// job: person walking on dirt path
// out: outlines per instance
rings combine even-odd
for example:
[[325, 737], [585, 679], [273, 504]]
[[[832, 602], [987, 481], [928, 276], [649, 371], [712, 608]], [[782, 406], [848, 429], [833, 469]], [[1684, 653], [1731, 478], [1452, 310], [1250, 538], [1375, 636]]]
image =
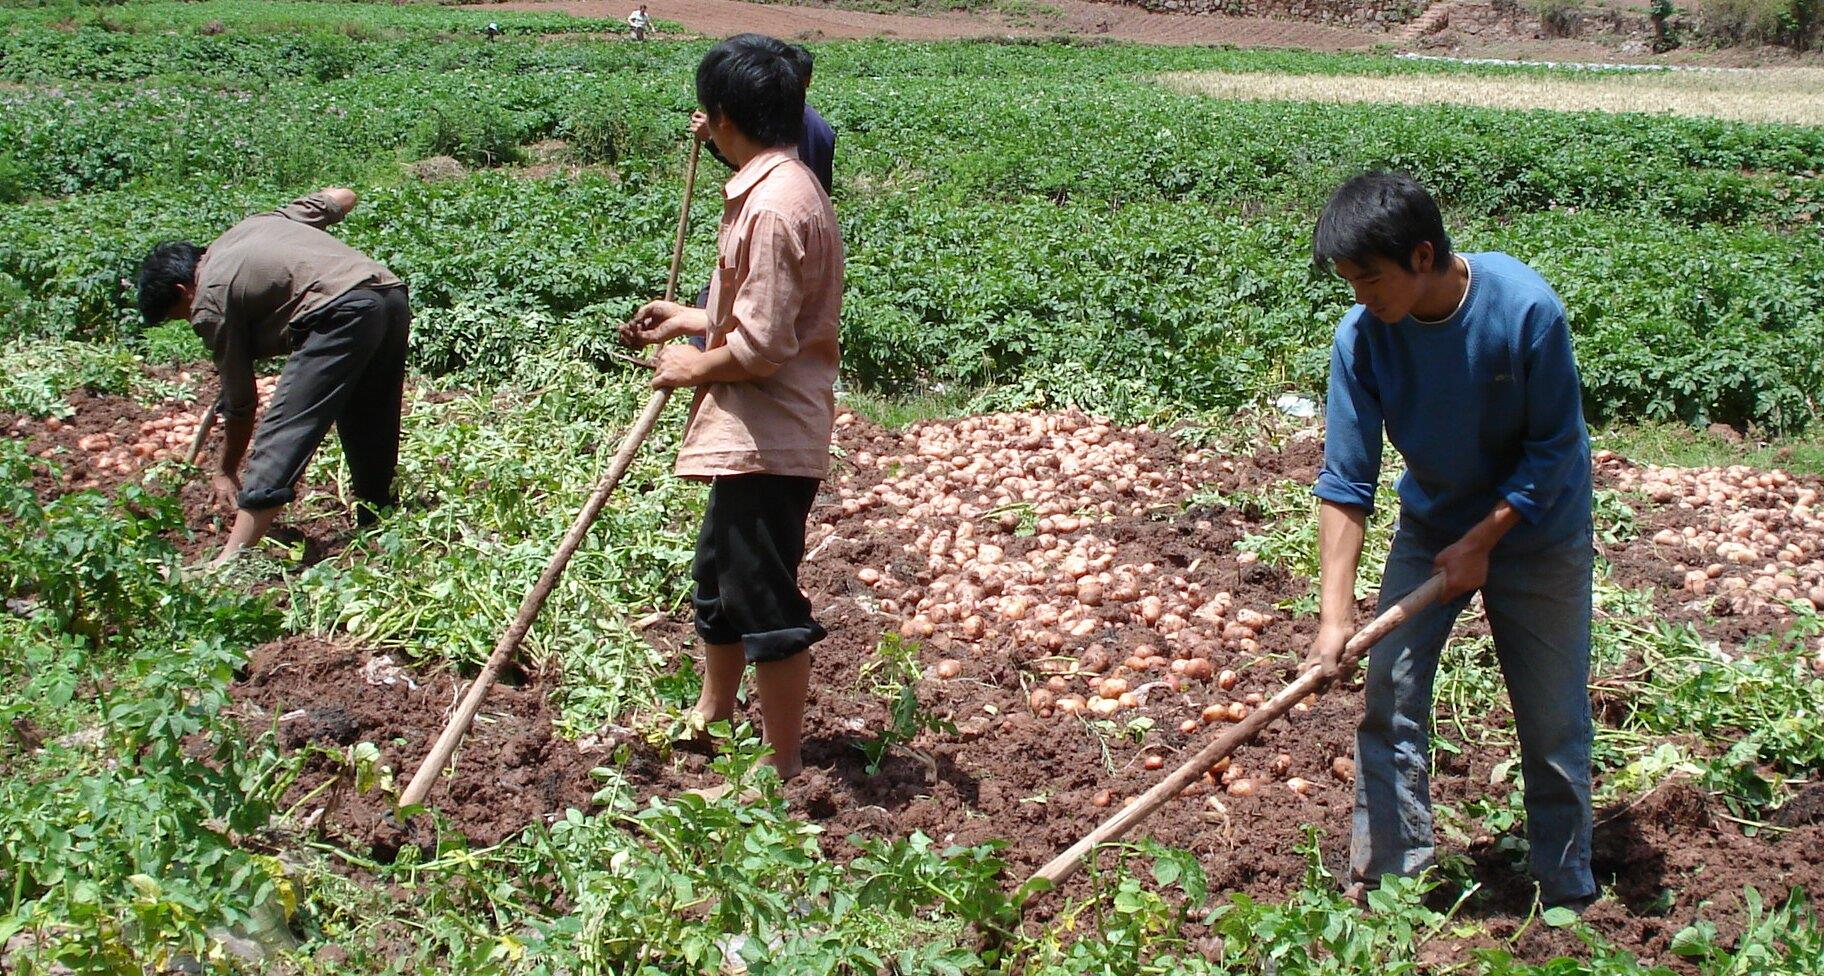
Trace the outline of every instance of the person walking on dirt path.
[[626, 18], [631, 29], [635, 40], [643, 42], [651, 28], [651, 21], [646, 4], [642, 4]]
[[664, 344], [655, 357], [654, 388], [694, 387], [696, 392], [676, 467], [678, 475], [712, 483], [693, 564], [695, 627], [706, 648], [702, 692], [689, 717], [694, 728], [731, 718], [745, 667], [752, 663], [773, 767], [787, 781], [802, 772], [801, 736], [810, 672], [810, 647], [826, 635], [797, 581], [808, 515], [828, 466], [839, 355], [838, 328], [844, 273], [844, 244], [828, 195], [798, 155], [805, 92], [788, 45], [769, 37], [745, 33], [719, 43], [700, 61], [695, 82], [708, 133], [737, 169], [725, 185], [716, 271], [705, 310], [663, 300], [646, 304], [621, 331], [621, 340], [632, 347], [702, 336], [704, 350], [687, 343]]
[[1564, 307], [1550, 286], [1524, 263], [1502, 253], [1457, 254], [1432, 196], [1406, 176], [1370, 171], [1336, 189], [1317, 222], [1313, 259], [1350, 283], [1356, 302], [1336, 331], [1331, 357], [1324, 464], [1313, 489], [1320, 501], [1321, 624], [1306, 665], [1334, 673], [1353, 627], [1354, 585], [1380, 469], [1383, 430], [1408, 467], [1397, 486], [1399, 518], [1377, 605], [1387, 608], [1439, 571], [1447, 577], [1443, 600], [1402, 625], [1370, 651], [1358, 734], [1350, 874], [1358, 892], [1387, 874], [1414, 875], [1436, 860], [1428, 777], [1433, 684], [1440, 654], [1455, 620], [1479, 591], [1514, 712], [1524, 776], [1529, 864], [1544, 903], [1582, 910], [1598, 893], [1590, 870], [1592, 721], [1588, 692], [1593, 544], [1590, 448]]
[[[332, 423], [336, 426], [351, 474], [358, 524], [371, 524], [392, 502], [399, 445], [403, 388], [411, 314], [406, 285], [384, 266], [326, 232], [357, 204], [354, 190], [328, 187], [278, 209], [244, 218], [204, 249], [184, 240], [160, 243], [146, 256], [137, 274], [138, 306], [149, 326], [172, 318], [187, 319], [209, 349], [222, 382], [218, 408], [225, 430], [223, 450], [211, 483], [218, 497], [237, 511], [217, 566], [264, 536], [282, 507], [295, 499], [295, 486]], [[288, 356], [254, 439], [256, 400], [254, 362], [278, 354]]]

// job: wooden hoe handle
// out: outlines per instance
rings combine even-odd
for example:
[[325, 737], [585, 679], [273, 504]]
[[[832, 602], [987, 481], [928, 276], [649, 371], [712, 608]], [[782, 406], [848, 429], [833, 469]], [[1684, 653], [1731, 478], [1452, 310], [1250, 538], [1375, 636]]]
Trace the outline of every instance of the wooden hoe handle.
[[[421, 804], [450, 760], [502, 668], [511, 660], [582, 541], [659, 418], [669, 398], [670, 390], [657, 390], [623, 440], [612, 461], [533, 587], [527, 592], [517, 614], [499, 640], [479, 675], [465, 694], [449, 722], [399, 797], [399, 807], [406, 810]], [[693, 138], [685, 178], [685, 186], [664, 299], [675, 300], [701, 143]]]
[[194, 437], [185, 457], [185, 464], [194, 465], [201, 453], [202, 449], [218, 418], [220, 401], [218, 399], [210, 403], [199, 423]]
[[[1322, 691], [1334, 680], [1310, 669], [1222, 734], [1128, 806], [1112, 816], [1033, 875], [1032, 880], [1043, 879], [1056, 886], [1075, 873], [1089, 853], [1098, 846], [1118, 839], [1202, 776], [1208, 769], [1243, 745], [1309, 695]], [[1438, 600], [1444, 588], [1444, 576], [1440, 572], [1359, 631], [1346, 644], [1338, 675], [1349, 673], [1360, 655], [1413, 615]]]

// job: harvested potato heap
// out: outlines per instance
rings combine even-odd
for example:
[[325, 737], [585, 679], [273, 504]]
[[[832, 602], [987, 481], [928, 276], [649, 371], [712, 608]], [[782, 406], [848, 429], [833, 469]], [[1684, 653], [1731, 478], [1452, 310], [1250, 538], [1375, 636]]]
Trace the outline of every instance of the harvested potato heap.
[[1683, 528], [1663, 528], [1652, 537], [1656, 547], [1683, 577], [1684, 587], [1694, 597], [1722, 597], [1722, 603], [1735, 613], [1789, 614], [1799, 601], [1815, 609], [1824, 609], [1824, 523], [1815, 509], [1819, 490], [1779, 470], [1761, 471], [1743, 466], [1690, 468], [1636, 467], [1604, 450], [1595, 455], [1597, 463], [1612, 469], [1618, 488], [1640, 492], [1656, 504], [1676, 506]]
[[[138, 424], [115, 431], [89, 433], [77, 439], [76, 448], [89, 455], [89, 465], [96, 473], [130, 475], [156, 461], [181, 458], [188, 452], [207, 406], [201, 405], [193, 409], [170, 409]], [[276, 385], [277, 376], [258, 378], [256, 386], [262, 413]], [[67, 473], [77, 488], [93, 488], [97, 483], [93, 478], [86, 479], [80, 470], [72, 469]], [[50, 417], [38, 422], [47, 432], [55, 433], [63, 430], [66, 425], [62, 419]], [[34, 422], [23, 418], [15, 424], [15, 432], [26, 433]], [[179, 373], [179, 382], [188, 383], [192, 377], [188, 372]], [[48, 457], [57, 453], [56, 448], [46, 448], [42, 453]]]
[[[1032, 692], [1031, 706], [1040, 717], [1082, 713], [1105, 717], [1145, 704], [1149, 692], [1209, 681], [1231, 690], [1239, 680], [1233, 671], [1215, 669], [1212, 660], [1260, 653], [1259, 634], [1276, 619], [1272, 612], [1238, 605], [1233, 595], [1195, 580], [1196, 562], [1181, 571], [1125, 555], [1108, 524], [1163, 509], [1172, 513], [1228, 463], [1194, 452], [1171, 464], [1142, 446], [1157, 439], [1145, 426], [1120, 430], [1104, 419], [1076, 414], [1013, 413], [913, 425], [899, 434], [900, 452], [879, 455], [861, 450], [848, 459], [859, 472], [879, 472], [885, 480], [858, 489], [855, 474], [837, 478], [841, 512], [875, 530], [913, 536], [914, 556], [889, 565], [856, 567], [855, 578], [873, 590], [880, 613], [902, 619], [898, 630], [909, 638], [959, 641], [967, 648], [1076, 658], [1076, 664]], [[1240, 721], [1260, 695], [1206, 708], [1203, 721]], [[955, 676], [961, 668], [948, 660], [938, 667], [939, 677]], [[1252, 559], [1226, 550], [1209, 553], [1212, 560]], [[813, 542], [837, 529], [827, 521], [814, 529]], [[1121, 651], [1102, 641], [1112, 634], [1123, 635]]]

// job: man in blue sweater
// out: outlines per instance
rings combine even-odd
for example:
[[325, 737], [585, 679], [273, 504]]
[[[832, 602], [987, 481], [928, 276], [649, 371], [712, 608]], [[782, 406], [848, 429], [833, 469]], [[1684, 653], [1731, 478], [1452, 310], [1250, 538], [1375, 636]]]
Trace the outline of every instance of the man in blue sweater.
[[1317, 223], [1313, 259], [1350, 283], [1357, 301], [1336, 331], [1331, 360], [1324, 466], [1313, 489], [1320, 500], [1321, 626], [1307, 665], [1334, 673], [1354, 626], [1354, 584], [1380, 468], [1383, 431], [1407, 464], [1397, 486], [1401, 512], [1378, 603], [1385, 609], [1437, 572], [1446, 575], [1445, 598], [1383, 639], [1368, 655], [1364, 714], [1358, 730], [1350, 878], [1369, 886], [1386, 874], [1413, 875], [1435, 862], [1428, 774], [1433, 685], [1441, 651], [1456, 619], [1479, 590], [1514, 711], [1521, 752], [1531, 869], [1544, 903], [1582, 910], [1598, 893], [1591, 872], [1589, 665], [1592, 555], [1590, 454], [1577, 371], [1562, 302], [1535, 271], [1504, 253], [1455, 254], [1433, 197], [1408, 177], [1372, 172], [1348, 180], [1331, 197]]

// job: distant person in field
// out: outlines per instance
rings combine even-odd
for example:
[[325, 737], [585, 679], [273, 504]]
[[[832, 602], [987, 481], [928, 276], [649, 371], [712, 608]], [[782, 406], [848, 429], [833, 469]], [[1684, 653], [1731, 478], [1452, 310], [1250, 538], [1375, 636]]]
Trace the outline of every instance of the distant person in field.
[[[718, 262], [705, 309], [659, 300], [641, 307], [620, 335], [629, 346], [659, 344], [653, 386], [696, 390], [676, 469], [679, 475], [711, 482], [693, 564], [695, 629], [705, 645], [703, 688], [689, 719], [697, 727], [731, 718], [746, 666], [753, 665], [772, 766], [787, 781], [800, 774], [803, 717], [811, 668], [810, 647], [825, 636], [797, 582], [808, 515], [828, 467], [839, 356], [838, 325], [844, 278], [844, 244], [828, 195], [798, 153], [804, 117], [804, 86], [792, 47], [770, 37], [744, 33], [716, 45], [700, 61], [695, 81], [706, 132], [737, 170], [725, 184]], [[704, 349], [670, 339], [702, 337]]]
[[635, 40], [643, 42], [651, 28], [651, 19], [648, 13], [648, 6], [643, 4], [627, 17], [627, 21], [632, 31]]
[[1357, 302], [1336, 331], [1331, 357], [1324, 464], [1314, 490], [1320, 501], [1321, 624], [1307, 664], [1334, 673], [1353, 627], [1355, 578], [1380, 469], [1383, 432], [1404, 459], [1398, 526], [1377, 603], [1387, 609], [1436, 573], [1446, 574], [1444, 601], [1418, 614], [1372, 648], [1367, 665], [1364, 712], [1357, 734], [1351, 873], [1357, 892], [1387, 875], [1415, 875], [1435, 862], [1429, 778], [1433, 685], [1442, 649], [1457, 618], [1479, 591], [1514, 712], [1521, 753], [1530, 866], [1544, 904], [1582, 910], [1598, 894], [1591, 872], [1591, 710], [1587, 691], [1592, 598], [1592, 488], [1589, 443], [1565, 310], [1551, 287], [1527, 265], [1503, 253], [1455, 253], [1432, 196], [1408, 177], [1374, 171], [1351, 179], [1334, 192], [1316, 224], [1313, 259], [1351, 284]]
[[[802, 133], [798, 141], [798, 156], [814, 173], [827, 195], [833, 192], [833, 162], [836, 137], [833, 129], [821, 115], [807, 103], [804, 108]], [[700, 110], [693, 113], [690, 120], [690, 132], [704, 144], [704, 148], [716, 159], [732, 169], [736, 167], [718, 148], [708, 129], [706, 114]], [[813, 77], [814, 55], [801, 45], [789, 45], [792, 58], [807, 95]], [[700, 308], [706, 305], [709, 289], [706, 285], [696, 294], [695, 305]]]
[[[172, 318], [187, 319], [207, 346], [220, 375], [219, 415], [226, 430], [223, 449], [212, 483], [217, 495], [238, 511], [218, 564], [264, 536], [281, 508], [295, 498], [294, 488], [332, 423], [336, 426], [351, 475], [358, 523], [366, 525], [391, 504], [400, 437], [401, 406], [411, 312], [405, 284], [388, 269], [325, 231], [356, 206], [354, 190], [329, 188], [240, 221], [204, 249], [183, 240], [158, 244], [144, 259], [137, 278], [139, 308], [149, 326]], [[275, 356], [288, 357], [255, 438], [255, 360]]]

